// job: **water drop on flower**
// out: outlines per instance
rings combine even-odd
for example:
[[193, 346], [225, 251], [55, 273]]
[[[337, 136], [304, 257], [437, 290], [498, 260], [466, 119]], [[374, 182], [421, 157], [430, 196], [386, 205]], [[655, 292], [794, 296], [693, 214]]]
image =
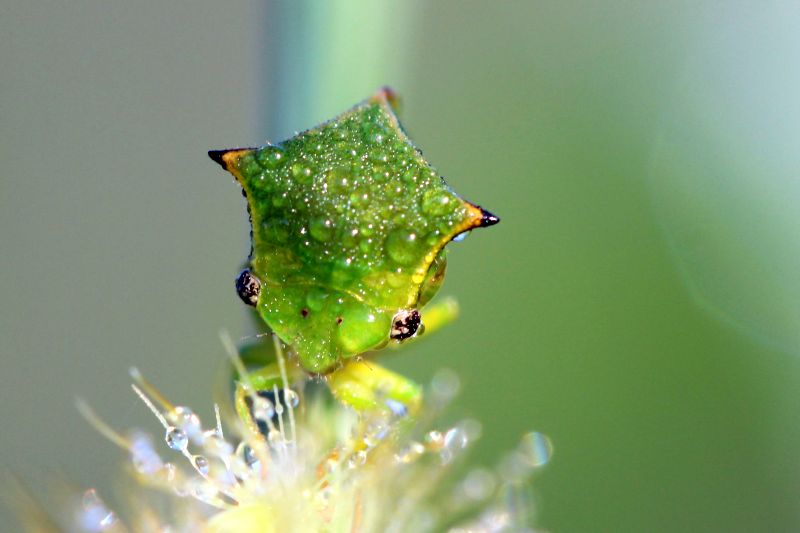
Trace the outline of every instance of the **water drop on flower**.
[[407, 406], [402, 403], [397, 401], [390, 398], [384, 399], [384, 403], [394, 416], [399, 417], [405, 417], [408, 413]]
[[100, 532], [106, 530], [117, 522], [116, 516], [105, 504], [99, 497], [94, 489], [88, 489], [83, 496], [83, 509], [79, 516], [79, 525], [83, 530], [93, 532]]
[[552, 456], [553, 448], [552, 443], [546, 435], [538, 432], [530, 432], [522, 437], [518, 450], [522, 458], [528, 466], [535, 468], [543, 466], [549, 462]]
[[216, 499], [218, 492], [215, 487], [202, 478], [196, 478], [192, 481], [191, 488], [191, 495], [201, 501], [210, 502]]
[[173, 450], [182, 451], [186, 449], [188, 445], [188, 438], [185, 432], [178, 428], [170, 426], [166, 431], [165, 440], [168, 446]]
[[434, 376], [431, 385], [433, 394], [438, 398], [445, 401], [452, 399], [458, 392], [460, 388], [460, 381], [456, 373], [451, 370], [445, 369], [438, 371]]
[[425, 448], [420, 442], [412, 442], [400, 451], [396, 456], [396, 460], [401, 463], [407, 464], [413, 462], [425, 452]]
[[448, 430], [444, 435], [442, 441], [442, 447], [440, 453], [440, 457], [443, 463], [446, 464], [452, 461], [458, 453], [466, 447], [469, 441], [466, 433], [461, 427], [455, 427]]
[[211, 454], [222, 457], [231, 455], [233, 453], [233, 449], [232, 445], [219, 436], [215, 430], [205, 433], [204, 448]]
[[198, 440], [202, 441], [202, 426], [199, 418], [190, 408], [182, 406], [178, 406], [171, 412], [169, 417], [174, 424], [185, 432], [188, 437], [194, 441]]
[[360, 450], [351, 456], [348, 461], [347, 466], [352, 469], [365, 464], [367, 460], [367, 452], [364, 450]]
[[256, 396], [253, 401], [253, 415], [256, 420], [265, 422], [273, 417], [275, 413], [275, 409], [273, 403], [268, 399], [260, 396]]
[[284, 389], [284, 400], [287, 404], [293, 408], [298, 407], [299, 403], [299, 394], [292, 389]]
[[279, 443], [283, 440], [281, 432], [277, 430], [274, 430], [269, 432], [267, 437], [269, 442], [274, 445], [278, 444]]
[[207, 458], [201, 455], [195, 455], [193, 458], [194, 465], [199, 472], [204, 475], [207, 475], [209, 471], [209, 462]]
[[153, 474], [157, 472], [162, 468], [163, 464], [162, 460], [153, 447], [151, 440], [149, 436], [141, 433], [135, 433], [130, 441], [130, 446], [131, 460], [136, 470], [141, 473], [147, 475]]
[[470, 472], [466, 477], [463, 483], [462, 488], [466, 497], [472, 500], [477, 501], [484, 500], [489, 497], [494, 490], [496, 485], [495, 476], [489, 471], [481, 467]]
[[442, 433], [437, 430], [433, 430], [428, 433], [425, 438], [426, 443], [429, 449], [438, 450], [443, 445], [444, 441], [444, 437]]

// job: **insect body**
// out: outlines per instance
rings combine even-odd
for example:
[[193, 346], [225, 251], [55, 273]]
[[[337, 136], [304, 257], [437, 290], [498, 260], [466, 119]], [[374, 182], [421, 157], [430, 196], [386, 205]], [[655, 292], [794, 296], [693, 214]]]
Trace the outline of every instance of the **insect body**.
[[462, 233], [499, 222], [499, 218], [457, 196], [408, 139], [396, 117], [394, 95], [386, 89], [332, 120], [276, 145], [209, 152], [210, 157], [234, 175], [247, 199], [252, 229], [252, 248], [248, 267], [236, 280], [237, 291], [244, 302], [255, 306], [265, 322], [296, 354], [299, 363], [308, 373], [329, 373], [353, 356], [414, 336], [425, 319], [419, 312], [442, 285], [446, 264], [445, 244]]

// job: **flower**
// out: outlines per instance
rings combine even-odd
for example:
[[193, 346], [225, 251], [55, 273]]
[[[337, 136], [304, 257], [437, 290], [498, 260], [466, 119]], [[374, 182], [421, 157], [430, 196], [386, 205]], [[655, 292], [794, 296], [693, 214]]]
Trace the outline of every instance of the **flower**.
[[[538, 433], [527, 433], [518, 449], [509, 454], [497, 469], [475, 468], [462, 474], [465, 452], [480, 433], [480, 424], [470, 419], [442, 429], [434, 429], [435, 421], [458, 390], [458, 381], [454, 373], [442, 371], [433, 379], [420, 414], [413, 418], [388, 411], [359, 413], [331, 399], [328, 389], [310, 379], [291, 386], [284, 376], [283, 388], [257, 392], [247, 386], [246, 373], [243, 388], [249, 413], [236, 415], [233, 406], [214, 404], [215, 419], [209, 426], [190, 408], [174, 405], [136, 370], [132, 369], [133, 389], [158, 420], [164, 431], [164, 444], [159, 451], [149, 435], [137, 430], [123, 436], [102, 420], [85, 402], [79, 401], [79, 410], [97, 430], [128, 452], [135, 482], [125, 490], [131, 503], [124, 521], [102, 501], [93, 488], [85, 492], [73, 521], [62, 526], [79, 531], [205, 531], [210, 532], [345, 531], [349, 532], [462, 531], [527, 531], [531, 508], [523, 493], [531, 472], [546, 463], [552, 452], [547, 438]], [[241, 368], [237, 353], [232, 354], [234, 363]]]

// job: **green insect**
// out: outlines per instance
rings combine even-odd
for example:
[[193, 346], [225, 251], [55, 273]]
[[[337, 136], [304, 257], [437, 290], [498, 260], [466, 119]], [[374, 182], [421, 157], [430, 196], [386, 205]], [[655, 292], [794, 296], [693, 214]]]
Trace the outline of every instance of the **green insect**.
[[[406, 136], [396, 117], [396, 97], [385, 88], [372, 97], [330, 121], [276, 145], [209, 152], [209, 156], [237, 179], [246, 198], [253, 232], [249, 265], [236, 280], [237, 293], [245, 303], [254, 306], [265, 323], [293, 351], [297, 365], [308, 374], [325, 375], [336, 397], [358, 409], [372, 409], [388, 398], [412, 410], [420, 401], [419, 387], [402, 377], [371, 363], [367, 369], [357, 356], [412, 337], [421, 332], [427, 312], [421, 311], [442, 285], [446, 266], [446, 244], [466, 231], [496, 224], [500, 219], [455, 194]], [[268, 388], [277, 375], [275, 365], [269, 365], [260, 372], [261, 386]]]

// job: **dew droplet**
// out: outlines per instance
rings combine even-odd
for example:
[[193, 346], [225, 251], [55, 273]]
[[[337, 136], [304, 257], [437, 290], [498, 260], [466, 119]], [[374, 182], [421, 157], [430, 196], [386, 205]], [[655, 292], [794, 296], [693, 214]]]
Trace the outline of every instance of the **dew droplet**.
[[431, 430], [425, 437], [425, 441], [428, 448], [432, 450], [437, 450], [441, 448], [444, 442], [444, 436], [440, 431], [436, 430]]
[[465, 431], [459, 427], [454, 427], [447, 431], [444, 436], [444, 446], [456, 450], [464, 449], [469, 444], [469, 439]]
[[495, 476], [489, 471], [483, 468], [479, 468], [471, 471], [466, 477], [463, 483], [462, 488], [467, 498], [476, 501], [484, 500], [490, 496], [496, 487], [496, 483]]
[[406, 230], [393, 230], [388, 235], [385, 242], [385, 247], [386, 251], [392, 260], [401, 265], [410, 265], [417, 259], [419, 246], [416, 233]]
[[257, 154], [257, 160], [262, 167], [266, 169], [275, 169], [283, 165], [285, 161], [285, 154], [281, 148], [274, 146], [266, 146]]
[[452, 241], [456, 243], [464, 241], [470, 233], [469, 231], [465, 231], [465, 232], [460, 233], [453, 238]]
[[310, 288], [306, 297], [306, 304], [311, 311], [320, 311], [323, 307], [325, 302], [331, 294], [317, 287]]
[[173, 409], [170, 417], [171, 421], [179, 428], [185, 432], [189, 438], [193, 440], [202, 438], [202, 428], [200, 419], [190, 408], [183, 406], [178, 406]]
[[299, 403], [299, 394], [292, 389], [284, 389], [284, 400], [287, 404], [293, 408], [298, 407]]
[[303, 184], [307, 184], [311, 182], [312, 173], [311, 169], [298, 162], [292, 165], [291, 170], [292, 175], [299, 183]]
[[266, 220], [262, 223], [262, 227], [265, 233], [264, 235], [268, 241], [271, 241], [280, 244], [284, 244], [288, 241], [290, 234], [290, 225], [287, 219], [281, 218], [271, 218]]
[[398, 453], [395, 457], [398, 462], [406, 464], [413, 462], [425, 453], [425, 448], [420, 442], [412, 442]]
[[452, 199], [450, 194], [445, 191], [436, 189], [429, 189], [423, 194], [421, 207], [424, 214], [435, 216], [439, 216], [447, 214], [451, 208]]
[[268, 433], [267, 437], [270, 444], [275, 445], [279, 444], [279, 443], [283, 442], [283, 436], [279, 430], [273, 430]]
[[457, 455], [457, 454], [467, 446], [469, 440], [464, 430], [458, 427], [455, 427], [448, 430], [443, 436], [440, 454], [440, 458], [444, 464], [451, 462]]
[[460, 381], [457, 374], [451, 370], [447, 369], [442, 369], [435, 374], [432, 380], [431, 386], [433, 394], [438, 398], [442, 400], [450, 400], [458, 393], [460, 386]]
[[208, 459], [204, 456], [200, 455], [194, 455], [193, 458], [193, 463], [196, 469], [203, 475], [207, 475], [209, 471], [209, 463]]
[[536, 468], [546, 465], [550, 461], [553, 451], [552, 441], [544, 434], [537, 432], [531, 432], [524, 435], [521, 440], [519, 445], [518, 450], [526, 464], [531, 467]]
[[325, 218], [321, 218], [312, 220], [309, 231], [313, 238], [321, 242], [326, 242], [331, 240], [334, 235], [334, 230], [332, 220]]
[[268, 399], [261, 396], [256, 396], [253, 400], [253, 415], [255, 419], [264, 422], [271, 419], [275, 414], [275, 409], [273, 403]]
[[159, 471], [163, 467], [163, 462], [160, 457], [156, 452], [149, 436], [142, 433], [135, 433], [130, 441], [130, 448], [131, 460], [136, 470], [141, 473], [147, 475], [153, 474]]
[[347, 465], [349, 468], [353, 469], [363, 465], [366, 463], [368, 455], [365, 450], [360, 450], [352, 455], [348, 460]]
[[216, 431], [206, 432], [204, 443], [204, 447], [209, 453], [219, 457], [225, 457], [230, 455], [233, 453], [233, 449], [232, 445], [219, 436]]
[[385, 398], [384, 403], [393, 415], [401, 418], [407, 416], [408, 412], [408, 409], [406, 405], [398, 401], [394, 400], [390, 398]]
[[196, 478], [192, 480], [191, 487], [191, 493], [193, 497], [201, 501], [208, 502], [212, 502], [216, 499], [218, 492], [216, 488], [213, 485], [202, 478]]
[[117, 518], [114, 512], [109, 509], [97, 494], [95, 489], [90, 489], [84, 492], [82, 502], [83, 511], [79, 514], [79, 525], [82, 530], [93, 532], [105, 531], [117, 522]]
[[252, 152], [246, 152], [236, 161], [236, 165], [242, 174], [248, 176], [252, 176], [260, 173], [261, 169]]
[[186, 449], [188, 445], [188, 436], [182, 429], [171, 426], [166, 429], [165, 440], [168, 446], [173, 450], [182, 451]]

